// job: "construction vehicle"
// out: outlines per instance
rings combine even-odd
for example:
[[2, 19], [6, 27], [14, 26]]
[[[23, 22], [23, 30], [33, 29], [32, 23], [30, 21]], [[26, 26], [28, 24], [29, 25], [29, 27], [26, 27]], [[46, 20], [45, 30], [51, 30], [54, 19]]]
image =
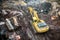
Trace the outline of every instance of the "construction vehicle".
[[[35, 33], [43, 33], [48, 31], [49, 30], [49, 26], [44, 22], [44, 20], [39, 19], [38, 14], [37, 16], [37, 11], [35, 11], [32, 7], [28, 7], [28, 9], [32, 16], [32, 20], [33, 18], [32, 24], [35, 30]], [[25, 1], [24, 3], [26, 4]], [[22, 2], [21, 4], [23, 4]]]
[[9, 31], [13, 30], [19, 27], [19, 25], [18, 21], [19, 21], [17, 16], [13, 16], [15, 17], [7, 18], [6, 19], [6, 24]]
[[38, 33], [43, 33], [48, 31], [49, 30], [49, 26], [45, 23], [45, 21], [40, 19], [37, 14], [37, 10], [36, 12], [32, 7], [28, 7], [28, 9], [32, 16], [32, 25], [34, 28], [37, 34]]

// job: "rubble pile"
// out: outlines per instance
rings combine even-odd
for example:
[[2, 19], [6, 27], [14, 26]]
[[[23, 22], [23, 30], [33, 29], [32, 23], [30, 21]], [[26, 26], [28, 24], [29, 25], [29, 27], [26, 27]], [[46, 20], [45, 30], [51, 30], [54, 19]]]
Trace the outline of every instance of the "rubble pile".
[[[3, 40], [60, 40], [60, 5], [56, 2], [45, 2], [41, 3], [37, 0], [36, 1], [34, 0], [30, 1], [26, 0], [6, 0], [4, 1], [3, 1], [0, 11], [0, 39]], [[49, 26], [50, 27], [49, 31], [45, 33], [42, 33], [38, 34], [40, 33], [35, 34], [33, 30], [32, 25], [31, 26], [30, 22], [32, 19], [32, 17], [29, 13], [27, 7], [29, 7], [29, 6], [33, 7], [35, 11], [36, 10], [38, 13], [39, 18], [43, 19]], [[22, 1], [26, 2], [27, 4], [23, 6], [22, 4], [21, 6], [21, 2], [24, 3]], [[33, 1], [33, 2], [32, 3], [32, 1]]]

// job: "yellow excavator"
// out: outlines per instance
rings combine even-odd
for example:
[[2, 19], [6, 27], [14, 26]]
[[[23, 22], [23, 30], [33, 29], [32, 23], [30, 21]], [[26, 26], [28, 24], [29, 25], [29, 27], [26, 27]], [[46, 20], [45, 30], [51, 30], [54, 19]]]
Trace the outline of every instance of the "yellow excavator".
[[29, 13], [31, 13], [33, 21], [32, 20], [32, 25], [34, 28], [37, 34], [38, 33], [43, 33], [48, 31], [49, 30], [49, 26], [45, 23], [45, 21], [40, 19], [37, 14], [37, 10], [36, 12], [32, 7], [28, 7]]
[[[45, 21], [40, 19], [37, 14], [37, 10], [36, 12], [32, 7], [28, 7], [29, 12], [32, 16], [33, 22], [32, 20], [32, 25], [34, 28], [36, 33], [43, 33], [48, 31], [49, 30], [49, 26], [45, 23]], [[24, 4], [25, 6], [26, 3], [24, 1], [20, 4]]]

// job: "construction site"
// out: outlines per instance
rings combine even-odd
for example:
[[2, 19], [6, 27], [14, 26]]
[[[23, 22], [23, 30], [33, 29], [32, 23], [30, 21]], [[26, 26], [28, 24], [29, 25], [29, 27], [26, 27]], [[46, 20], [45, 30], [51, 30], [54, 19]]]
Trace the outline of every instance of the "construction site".
[[60, 40], [60, 0], [1, 0], [0, 3], [0, 40]]

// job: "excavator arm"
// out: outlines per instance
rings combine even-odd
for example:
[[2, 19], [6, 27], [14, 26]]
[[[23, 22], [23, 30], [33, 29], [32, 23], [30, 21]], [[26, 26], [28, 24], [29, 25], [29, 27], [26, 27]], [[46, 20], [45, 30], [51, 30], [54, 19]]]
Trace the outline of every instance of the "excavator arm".
[[40, 20], [37, 14], [37, 10], [36, 12], [32, 7], [28, 7], [28, 9], [33, 18], [34, 21], [36, 18], [37, 21]]

